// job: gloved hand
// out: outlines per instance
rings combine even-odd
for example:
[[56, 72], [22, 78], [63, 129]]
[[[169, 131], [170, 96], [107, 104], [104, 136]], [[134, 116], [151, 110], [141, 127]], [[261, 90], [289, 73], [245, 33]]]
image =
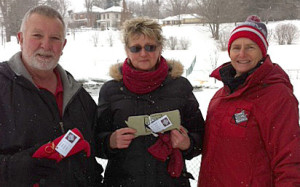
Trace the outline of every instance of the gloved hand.
[[[55, 148], [63, 137], [65, 136], [63, 135], [57, 138], [52, 142], [47, 143], [42, 146], [34, 153], [32, 157], [37, 158], [45, 158], [55, 160], [58, 162], [60, 162], [64, 157], [58, 153], [55, 149]], [[84, 140], [83, 136], [77, 128], [72, 129], [72, 131], [81, 138], [80, 139], [66, 156], [67, 157], [71, 156], [81, 151], [85, 151], [88, 158], [90, 155], [90, 147], [89, 143], [85, 140]]]
[[15, 186], [14, 183], [20, 184], [21, 183], [25, 185], [31, 186], [35, 183], [39, 182], [41, 178], [45, 178], [55, 172], [57, 168], [56, 162], [52, 160], [32, 158], [32, 156], [33, 152], [38, 148], [34, 147], [29, 149], [28, 149], [15, 154], [9, 157], [6, 163], [7, 163], [7, 181], [10, 187], [11, 186]]

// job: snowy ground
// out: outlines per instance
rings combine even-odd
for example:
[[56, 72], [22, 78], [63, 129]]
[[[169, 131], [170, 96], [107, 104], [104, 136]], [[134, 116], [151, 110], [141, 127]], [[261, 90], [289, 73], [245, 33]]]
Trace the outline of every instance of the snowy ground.
[[[109, 80], [108, 71], [110, 66], [115, 63], [122, 62], [125, 58], [124, 48], [121, 41], [120, 32], [111, 30], [104, 31], [86, 30], [79, 30], [74, 33], [68, 31], [67, 39], [68, 41], [61, 59], [60, 63], [66, 70], [70, 71], [77, 80], [86, 81], [91, 84], [89, 90], [96, 102], [98, 97], [98, 88], [95, 81]], [[220, 83], [215, 84], [213, 79], [209, 78], [209, 74], [212, 70], [211, 62], [217, 59], [218, 65], [230, 60], [226, 51], [222, 52], [218, 50], [216, 41], [212, 39], [207, 27], [200, 25], [181, 25], [180, 27], [176, 26], [167, 26], [163, 27], [163, 32], [166, 38], [173, 36], [179, 39], [183, 38], [190, 41], [190, 46], [188, 50], [173, 50], [164, 49], [163, 56], [168, 59], [175, 59], [181, 61], [187, 70], [195, 56], [197, 60], [192, 74], [187, 77], [194, 86], [204, 85], [209, 88], [194, 92], [200, 104], [200, 108], [204, 117], [206, 116], [206, 112], [209, 101], [218, 88], [222, 86]], [[273, 62], [277, 63], [288, 72], [295, 90], [295, 95], [299, 100], [300, 96], [300, 65], [299, 61], [300, 57], [300, 40], [298, 36], [298, 40], [294, 41], [293, 45], [277, 45], [275, 41], [271, 39], [268, 52]], [[20, 49], [15, 38], [12, 38], [12, 42], [4, 44], [0, 43], [0, 61], [8, 60], [12, 55]], [[196, 186], [200, 163], [200, 156], [192, 160], [187, 162], [188, 169], [194, 176], [196, 180], [192, 182], [192, 186]], [[221, 30], [228, 30], [232, 29], [232, 24], [226, 24], [221, 26]], [[271, 30], [280, 22], [270, 22], [267, 26]], [[300, 31], [300, 20], [284, 22], [291, 22], [297, 26]], [[98, 38], [99, 41], [95, 47], [93, 39]], [[109, 46], [109, 39], [113, 39], [113, 46]], [[105, 166], [105, 161], [101, 161]], [[298, 69], [298, 76], [296, 73]]]

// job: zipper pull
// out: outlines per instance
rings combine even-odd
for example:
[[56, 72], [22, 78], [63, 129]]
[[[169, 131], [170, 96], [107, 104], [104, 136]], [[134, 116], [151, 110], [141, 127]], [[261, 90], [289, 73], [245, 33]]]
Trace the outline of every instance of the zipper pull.
[[60, 127], [63, 134], [65, 134], [65, 130], [64, 127], [63, 122], [59, 122]]

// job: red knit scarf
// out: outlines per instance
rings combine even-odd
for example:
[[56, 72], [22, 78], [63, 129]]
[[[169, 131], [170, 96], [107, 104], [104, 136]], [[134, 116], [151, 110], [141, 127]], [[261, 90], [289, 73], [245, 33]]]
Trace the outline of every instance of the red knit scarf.
[[168, 66], [166, 61], [163, 57], [159, 58], [161, 59], [156, 70], [152, 71], [140, 71], [135, 69], [128, 63], [128, 59], [125, 60], [123, 64], [122, 71], [123, 77], [123, 81], [127, 89], [128, 89], [132, 92], [138, 94], [145, 94], [150, 92], [158, 88], [168, 75]]

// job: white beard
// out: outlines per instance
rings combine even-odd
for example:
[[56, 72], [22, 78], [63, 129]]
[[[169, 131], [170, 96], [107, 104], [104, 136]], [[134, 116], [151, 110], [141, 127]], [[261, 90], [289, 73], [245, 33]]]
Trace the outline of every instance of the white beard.
[[27, 61], [28, 65], [35, 69], [41, 70], [43, 71], [47, 71], [52, 70], [56, 67], [58, 63], [58, 59], [55, 59], [55, 58], [52, 52], [44, 52], [46, 51], [39, 49], [41, 50], [36, 51], [31, 57], [28, 56], [23, 54], [24, 57]]

